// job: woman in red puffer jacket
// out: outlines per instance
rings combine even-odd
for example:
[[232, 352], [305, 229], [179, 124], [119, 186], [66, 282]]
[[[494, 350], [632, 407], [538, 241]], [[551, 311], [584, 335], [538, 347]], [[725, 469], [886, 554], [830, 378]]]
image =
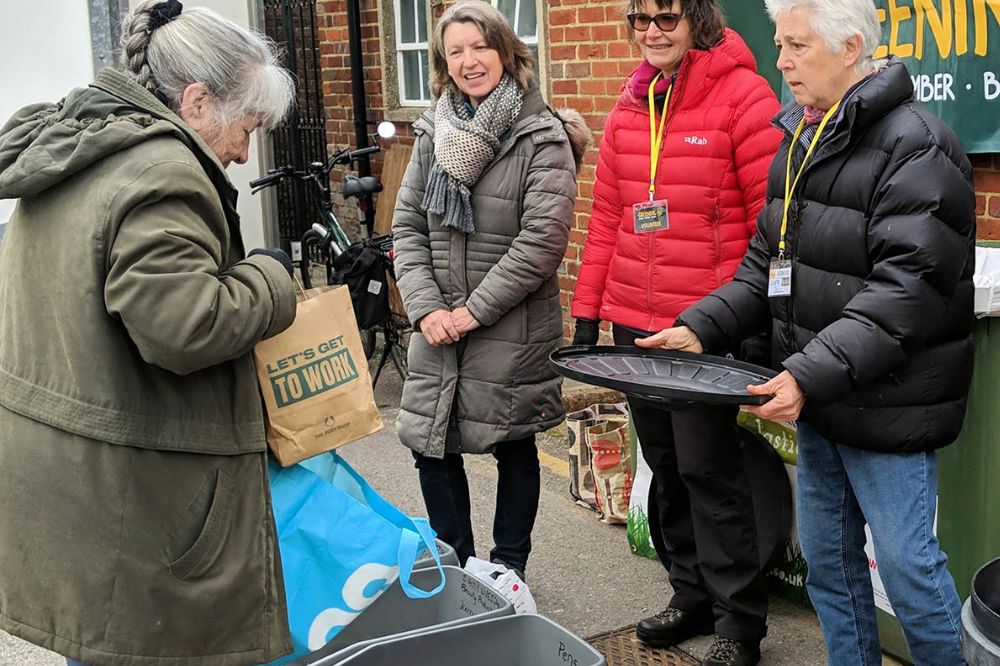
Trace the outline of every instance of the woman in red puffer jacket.
[[[600, 148], [592, 214], [571, 312], [577, 320], [574, 344], [596, 344], [600, 320], [612, 321], [615, 344], [627, 344], [671, 326], [681, 311], [732, 278], [745, 252], [764, 201], [767, 170], [782, 135], [769, 123], [780, 107], [767, 82], [757, 74], [754, 58], [738, 34], [727, 28], [715, 0], [629, 0], [628, 13], [631, 35], [645, 59], [624, 83], [622, 95], [607, 120]], [[630, 408], [644, 456], [653, 471], [662, 540], [660, 556], [667, 563], [674, 594], [666, 610], [638, 624], [639, 639], [656, 646], [672, 645], [699, 633], [717, 633], [716, 643], [704, 664], [754, 664], [759, 660], [759, 642], [766, 632], [766, 592], [758, 561], [755, 528], [747, 478], [742, 468], [733, 406], [673, 413], [630, 399]]]

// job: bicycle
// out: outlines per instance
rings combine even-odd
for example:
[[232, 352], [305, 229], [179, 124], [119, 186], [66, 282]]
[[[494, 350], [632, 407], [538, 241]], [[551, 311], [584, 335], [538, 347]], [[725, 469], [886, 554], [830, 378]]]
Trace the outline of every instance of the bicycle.
[[[352, 151], [348, 148], [340, 149], [325, 163], [313, 162], [304, 170], [297, 170], [288, 165], [269, 170], [267, 174], [250, 182], [251, 192], [256, 193], [288, 178], [303, 181], [323, 223], [317, 222], [302, 235], [299, 268], [304, 289], [312, 287], [311, 256], [317, 256], [325, 267], [325, 284], [347, 284], [350, 289], [366, 358], [370, 360], [375, 352], [377, 330], [382, 332], [384, 342], [381, 355], [373, 374], [372, 385], [376, 384], [384, 366], [391, 359], [400, 377], [405, 380], [408, 374], [407, 349], [411, 328], [405, 314], [393, 312], [389, 304], [388, 289], [396, 282], [391, 235], [369, 236], [367, 221], [362, 219], [362, 239], [352, 242], [337, 219], [331, 202], [330, 173], [335, 166], [352, 166], [359, 157], [379, 152], [381, 147], [376, 145]], [[346, 175], [342, 190], [345, 199], [358, 199], [379, 192], [383, 187], [376, 177]], [[379, 125], [379, 137], [392, 137], [391, 122]], [[370, 216], [370, 212], [362, 209], [362, 213]]]

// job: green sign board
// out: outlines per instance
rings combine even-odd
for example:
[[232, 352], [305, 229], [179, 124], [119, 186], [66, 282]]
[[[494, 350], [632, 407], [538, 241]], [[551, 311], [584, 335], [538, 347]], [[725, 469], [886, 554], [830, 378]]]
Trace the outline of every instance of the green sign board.
[[[968, 153], [1000, 152], [1000, 0], [874, 0], [883, 28], [883, 39], [875, 57], [897, 56], [905, 62], [913, 80], [916, 99], [950, 125], [961, 137]], [[743, 35], [756, 56], [761, 73], [779, 90], [780, 76], [776, 70], [772, 27], [765, 12], [762, 0], [722, 0], [730, 25]], [[786, 89], [782, 95], [782, 99], [791, 99]]]

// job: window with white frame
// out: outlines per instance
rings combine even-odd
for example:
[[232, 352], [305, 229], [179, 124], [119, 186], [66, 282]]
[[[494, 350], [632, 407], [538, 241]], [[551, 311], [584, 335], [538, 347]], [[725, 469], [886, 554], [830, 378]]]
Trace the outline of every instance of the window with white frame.
[[427, 106], [430, 102], [429, 79], [428, 14], [428, 0], [394, 0], [399, 101], [401, 106]]
[[499, 10], [506, 18], [517, 34], [533, 53], [535, 60], [535, 72], [537, 77], [542, 70], [540, 58], [539, 31], [539, 20], [538, 22], [540, 0], [491, 0], [491, 4]]

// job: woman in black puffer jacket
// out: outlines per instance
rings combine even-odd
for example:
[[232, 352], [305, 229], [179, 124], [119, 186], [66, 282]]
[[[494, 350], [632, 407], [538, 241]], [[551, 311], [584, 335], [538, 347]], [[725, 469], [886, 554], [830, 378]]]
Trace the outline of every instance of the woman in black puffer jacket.
[[973, 288], [975, 221], [971, 168], [955, 133], [913, 101], [913, 85], [902, 61], [871, 62], [881, 32], [871, 0], [766, 0], [779, 44], [778, 66], [796, 98], [774, 120], [786, 136], [769, 172], [768, 201], [758, 220], [758, 232], [733, 280], [683, 312], [672, 327], [636, 344], [697, 351], [725, 349], [754, 332], [771, 328], [773, 361], [784, 370], [774, 379], [749, 391], [774, 396], [768, 404], [750, 409], [764, 419], [798, 420], [798, 521], [800, 541], [809, 567], [807, 590], [820, 618], [831, 665], [881, 663], [869, 564], [864, 547], [868, 523], [881, 577], [915, 663], [939, 666], [964, 665], [960, 647], [960, 602], [934, 531], [937, 480], [935, 450], [952, 442], [961, 429], [972, 368]]

